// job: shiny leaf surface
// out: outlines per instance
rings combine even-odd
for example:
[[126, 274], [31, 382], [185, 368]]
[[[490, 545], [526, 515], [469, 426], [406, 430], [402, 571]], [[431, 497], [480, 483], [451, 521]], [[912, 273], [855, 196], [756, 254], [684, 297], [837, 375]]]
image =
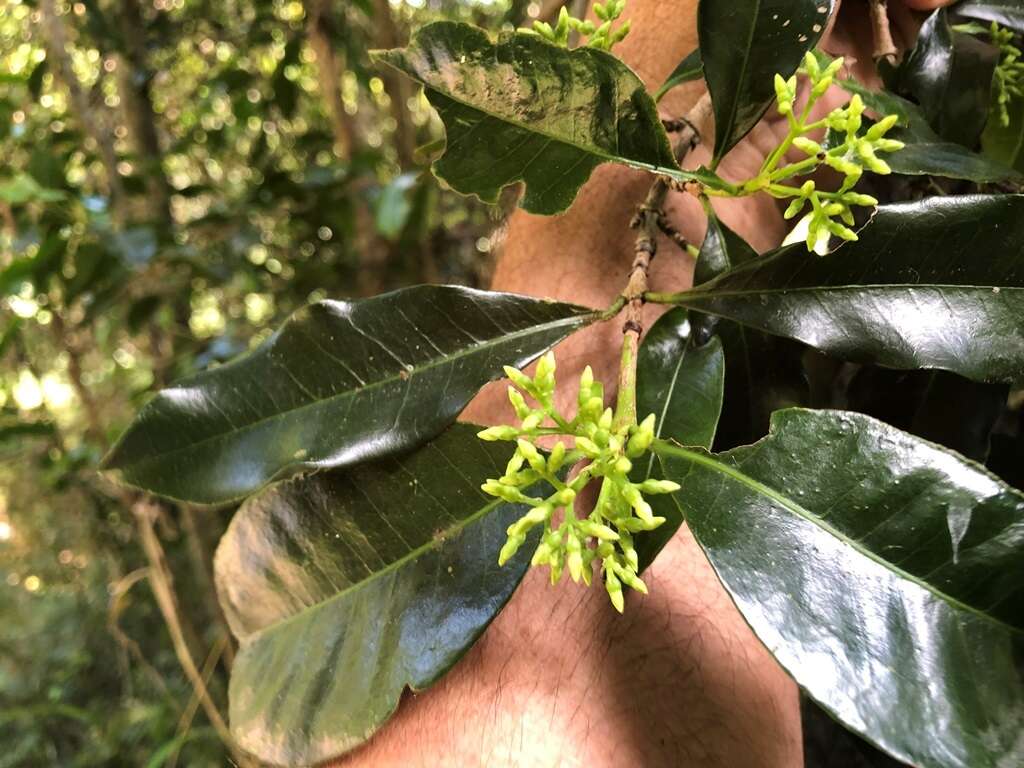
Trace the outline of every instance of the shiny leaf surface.
[[496, 556], [505, 540], [505, 528], [525, 510], [482, 495], [478, 485], [502, 472], [508, 457], [507, 445], [479, 441], [473, 425], [456, 425], [414, 453], [286, 481], [268, 488], [243, 504], [219, 546], [215, 562], [218, 591], [226, 616], [240, 644], [230, 683], [230, 724], [240, 746], [274, 765], [307, 765], [334, 757], [364, 742], [394, 712], [405, 687], [420, 691], [432, 684], [462, 656], [506, 602], [525, 572], [532, 547], [526, 546], [501, 569]]
[[718, 455], [661, 444], [659, 448], [668, 476], [685, 488], [675, 495], [690, 527], [748, 623], [791, 675], [838, 720], [899, 758], [916, 765], [973, 768], [1019, 764], [1024, 757], [1020, 726], [1024, 703], [1024, 684], [1018, 664], [1024, 619], [1024, 583], [1019, 566], [1024, 551], [1024, 497], [979, 467], [946, 449], [911, 436], [860, 414], [792, 409], [774, 415], [771, 435], [758, 443]]
[[833, 0], [703, 0], [698, 7], [698, 30], [706, 80], [711, 97], [715, 119], [715, 143], [712, 167], [756, 125], [775, 98], [773, 79], [776, 72], [787, 78], [795, 72], [807, 51], [815, 47], [827, 23], [834, 4]]
[[971, 18], [993, 21], [1024, 33], [1024, 5], [1018, 0], [965, 0], [956, 4], [955, 9], [956, 13]]
[[926, 20], [920, 31], [916, 46], [901, 67], [899, 76], [900, 88], [912, 94], [921, 105], [931, 125], [943, 138], [968, 147], [975, 146], [987, 118], [993, 73], [998, 59], [997, 48], [969, 35], [951, 30], [946, 9], [938, 9]]
[[[653, 412], [657, 417], [657, 437], [687, 445], [711, 449], [722, 408], [725, 361], [720, 340], [714, 339], [700, 347], [695, 344], [686, 311], [680, 308], [672, 308], [653, 325], [641, 345], [637, 365], [637, 413], [641, 419]], [[677, 507], [667, 496], [653, 495], [647, 498], [656, 515], [666, 516], [666, 522], [653, 531], [636, 535], [636, 545], [642, 567], [649, 565], [679, 527], [682, 519]], [[634, 481], [662, 477], [660, 466], [652, 453], [636, 465], [632, 474]]]
[[673, 303], [725, 317], [768, 332], [804, 342], [838, 358], [902, 368], [935, 368], [949, 370], [975, 380], [1012, 382], [1024, 378], [1024, 260], [1020, 257], [1024, 232], [1024, 195], [936, 198], [879, 208], [872, 222], [860, 231], [858, 241], [844, 244], [825, 257], [810, 256], [800, 244], [782, 248], [740, 266], [691, 291], [673, 296]]
[[[767, 431], [770, 414], [781, 407], [807, 404], [807, 386], [800, 363], [803, 345], [756, 330], [731, 321], [712, 316], [695, 314], [693, 322], [697, 339], [707, 338], [714, 334], [722, 342], [726, 365], [723, 408], [715, 444], [720, 449], [748, 443], [763, 436]], [[757, 258], [758, 254], [747, 242], [729, 228], [709, 208], [708, 212], [708, 227], [695, 270], [695, 284], [705, 283], [739, 265]]]
[[654, 95], [655, 101], [660, 101], [664, 94], [673, 88], [681, 84], [703, 78], [703, 63], [700, 50], [696, 49], [683, 59], [672, 72]]
[[527, 184], [521, 207], [534, 213], [555, 214], [568, 207], [595, 167], [611, 160], [684, 179], [695, 176], [679, 170], [654, 105], [641, 80], [612, 54], [585, 47], [571, 51], [549, 44], [536, 35], [506, 32], [493, 41], [477, 27], [441, 21], [418, 30], [408, 48], [376, 53], [377, 58], [423, 84], [427, 96], [447, 128], [447, 153], [434, 164], [435, 173], [458, 191], [495, 203], [503, 187], [521, 180]]
[[985, 183], [1020, 179], [1014, 168], [996, 155], [986, 152], [987, 156], [976, 153], [959, 144], [942, 139], [931, 127], [926, 116], [919, 106], [892, 93], [873, 91], [851, 80], [838, 82], [847, 92], [859, 94], [869, 108], [880, 114], [897, 114], [900, 118], [899, 126], [887, 135], [905, 143], [905, 149], [886, 155], [886, 161], [895, 173], [906, 175], [930, 175]]
[[242, 498], [272, 480], [300, 470], [341, 466], [412, 448], [447, 427], [481, 386], [501, 374], [502, 364], [521, 366], [594, 317], [583, 308], [519, 296], [447, 286], [420, 286], [353, 302], [323, 301], [300, 310], [258, 350], [231, 363], [200, 374], [159, 393], [141, 412], [108, 456], [104, 465], [125, 482], [168, 497], [209, 504]]

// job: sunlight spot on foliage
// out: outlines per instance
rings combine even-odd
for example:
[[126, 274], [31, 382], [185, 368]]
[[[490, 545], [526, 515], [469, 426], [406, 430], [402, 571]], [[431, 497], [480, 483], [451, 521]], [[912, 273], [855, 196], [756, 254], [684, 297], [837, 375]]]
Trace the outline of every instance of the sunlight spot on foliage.
[[249, 293], [245, 297], [244, 301], [245, 305], [245, 315], [247, 320], [254, 325], [261, 325], [271, 318], [275, 311], [275, 306], [273, 298], [270, 294]]
[[33, 373], [27, 369], [22, 369], [12, 390], [12, 397], [20, 410], [32, 410], [39, 407], [43, 404], [43, 392], [39, 381]]

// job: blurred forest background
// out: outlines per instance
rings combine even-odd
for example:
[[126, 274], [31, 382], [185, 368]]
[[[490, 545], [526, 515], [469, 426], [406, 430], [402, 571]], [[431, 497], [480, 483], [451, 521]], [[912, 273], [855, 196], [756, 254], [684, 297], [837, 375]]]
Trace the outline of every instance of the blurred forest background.
[[169, 382], [249, 349], [298, 306], [318, 298], [362, 296], [421, 281], [485, 284], [503, 211], [444, 191], [425, 168], [444, 132], [413, 85], [369, 64], [368, 50], [404, 44], [410, 29], [437, 18], [467, 20], [495, 29], [553, 15], [561, 3], [416, 0], [0, 0], [0, 766], [223, 766], [228, 756], [220, 738], [232, 648], [211, 584], [210, 555], [232, 512], [147, 503], [104, 482], [94, 469], [112, 440], [151, 393]]

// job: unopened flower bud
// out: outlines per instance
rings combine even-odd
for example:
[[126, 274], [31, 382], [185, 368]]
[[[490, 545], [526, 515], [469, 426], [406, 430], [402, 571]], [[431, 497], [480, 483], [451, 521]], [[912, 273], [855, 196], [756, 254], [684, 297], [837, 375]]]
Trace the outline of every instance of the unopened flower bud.
[[478, 438], [485, 441], [494, 441], [513, 440], [517, 439], [519, 432], [516, 428], [509, 426], [495, 426], [483, 430], [477, 434]]
[[498, 561], [499, 566], [502, 566], [515, 555], [518, 550], [525, 541], [525, 536], [510, 536], [500, 551]]
[[540, 359], [537, 365], [534, 381], [538, 391], [548, 393], [553, 391], [555, 382], [554, 377], [556, 366], [555, 358], [553, 352], [549, 352]]
[[534, 394], [534, 386], [532, 380], [527, 376], [516, 368], [509, 366], [504, 366], [503, 370], [507, 378], [520, 388], [530, 394]]
[[600, 541], [617, 541], [620, 537], [618, 533], [606, 525], [589, 520], [581, 520], [576, 524], [584, 534]]
[[553, 503], [559, 506], [566, 506], [572, 503], [576, 497], [576, 491], [569, 487], [567, 487], [557, 492], [552, 498]]
[[514, 387], [510, 386], [508, 389], [508, 397], [518, 419], [524, 419], [530, 414], [531, 410], [520, 392]]
[[546, 542], [542, 542], [537, 548], [532, 556], [531, 563], [532, 566], [540, 566], [548, 563], [552, 553], [552, 549]]
[[680, 490], [681, 486], [677, 483], [669, 480], [649, 479], [643, 482], [640, 487], [641, 491], [645, 493], [656, 494], [666, 494], [673, 493]]
[[547, 460], [548, 470], [553, 473], [556, 473], [560, 470], [564, 463], [567, 450], [565, 445], [562, 441], [558, 441], [552, 449]]
[[578, 401], [578, 405], [582, 408], [592, 396], [592, 391], [594, 380], [592, 368], [588, 364], [581, 375], [579, 383]]
[[648, 594], [648, 588], [641, 578], [634, 572], [628, 569], [624, 569], [619, 572], [619, 576], [626, 585], [640, 593], [644, 594]]
[[621, 583], [609, 566], [605, 565], [605, 586], [611, 602], [617, 611], [621, 614], [624, 610], [624, 600]]
[[820, 144], [805, 137], [797, 137], [793, 139], [793, 146], [810, 156], [815, 156], [822, 152], [822, 148]]
[[539, 472], [544, 472], [546, 468], [545, 462], [543, 457], [534, 445], [528, 441], [520, 438], [517, 442], [518, 449], [532, 468]]
[[801, 212], [807, 203], [806, 199], [802, 197], [799, 197], [792, 200], [784, 213], [784, 219], [788, 220], [793, 218]]
[[780, 114], [788, 114], [792, 112], [792, 103], [795, 96], [789, 90], [787, 82], [780, 74], [776, 74], [774, 82], [776, 96], [778, 104], [777, 109]]
[[521, 453], [517, 450], [507, 464], [505, 471], [506, 476], [513, 475], [519, 472], [522, 467], [525, 460]]
[[864, 137], [870, 140], [874, 141], [883, 137], [899, 120], [898, 115], [889, 115], [884, 117], [868, 129]]
[[576, 448], [581, 451], [590, 458], [597, 458], [602, 452], [599, 446], [593, 441], [585, 437], [576, 437]]
[[522, 421], [522, 425], [521, 430], [525, 432], [531, 432], [539, 426], [542, 420], [542, 414], [534, 412], [526, 416]]
[[875, 147], [877, 151], [888, 152], [895, 152], [903, 149], [905, 146], [904, 142], [891, 139], [878, 139], [875, 143]]

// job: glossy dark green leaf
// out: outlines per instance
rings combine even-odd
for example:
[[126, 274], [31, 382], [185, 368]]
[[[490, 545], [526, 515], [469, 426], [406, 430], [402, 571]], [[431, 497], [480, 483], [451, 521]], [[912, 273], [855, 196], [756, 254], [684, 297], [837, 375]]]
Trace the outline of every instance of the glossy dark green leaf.
[[703, 78], [703, 63], [699, 47], [685, 57], [670, 74], [662, 85], [654, 95], [655, 101], [659, 101], [671, 89], [684, 83], [697, 80]]
[[503, 187], [521, 180], [527, 184], [521, 205], [533, 213], [552, 214], [566, 210], [595, 167], [609, 160], [668, 174], [682, 180], [696, 175], [679, 170], [653, 101], [639, 78], [612, 54], [585, 47], [570, 51], [550, 44], [534, 34], [504, 33], [495, 42], [475, 26], [439, 21], [419, 29], [408, 48], [376, 53], [377, 58], [425, 85], [425, 93], [447, 128], [447, 153], [434, 164], [435, 173], [460, 193], [476, 195], [488, 202], [496, 202]]
[[[654, 324], [644, 339], [638, 356], [637, 377], [637, 412], [641, 419], [652, 413], [657, 414], [657, 437], [691, 446], [711, 448], [721, 413], [725, 364], [721, 343], [717, 338], [701, 346], [695, 345], [686, 311], [674, 307]], [[666, 522], [652, 532], [640, 534], [636, 537], [636, 546], [643, 569], [650, 564], [682, 523], [678, 507], [666, 496], [650, 496], [649, 500], [657, 515], [666, 516]], [[632, 473], [634, 481], [663, 477], [660, 466], [653, 454], [639, 462]]]
[[1024, 5], [1018, 0], [964, 0], [956, 4], [955, 9], [956, 13], [971, 18], [993, 21], [1024, 33]]
[[[967, 458], [983, 463], [987, 461], [993, 429], [1005, 410], [1009, 389], [1007, 385], [974, 382], [945, 371], [900, 371], [871, 366], [857, 366], [855, 372], [844, 366], [842, 380], [832, 384], [832, 399], [825, 403], [815, 403], [819, 407], [841, 407], [870, 415], [898, 428], [956, 451]], [[956, 403], [955, 415], [950, 412], [950, 403]]]
[[701, 0], [698, 10], [698, 30], [705, 77], [711, 97], [715, 120], [715, 143], [712, 167], [757, 124], [775, 98], [774, 76], [777, 72], [787, 78], [795, 72], [806, 53], [815, 47], [828, 22], [835, 0]]
[[873, 91], [849, 79], [839, 83], [846, 91], [859, 94], [869, 108], [880, 114], [897, 114], [900, 118], [899, 126], [887, 135], [905, 143], [905, 149], [886, 155], [886, 161], [895, 173], [906, 175], [927, 175], [969, 180], [978, 183], [998, 182], [1019, 179], [1019, 173], [993, 155], [986, 156], [973, 152], [962, 145], [942, 139], [931, 127], [926, 116], [919, 106], [890, 92]]
[[998, 60], [997, 48], [969, 35], [951, 30], [946, 9], [938, 9], [922, 25], [916, 45], [900, 69], [899, 82], [902, 90], [908, 91], [920, 104], [931, 125], [943, 139], [974, 148], [987, 119], [993, 73]]
[[227, 365], [199, 374], [159, 393], [141, 412], [104, 462], [123, 482], [174, 498], [208, 504], [242, 498], [270, 481], [296, 471], [346, 465], [414, 447], [449, 425], [479, 388], [501, 373], [502, 364], [521, 366], [593, 318], [593, 314], [579, 307], [509, 294], [491, 293], [450, 286], [418, 286], [369, 299], [349, 302], [324, 301], [301, 309], [256, 351]]
[[506, 538], [505, 528], [526, 510], [485, 496], [478, 488], [487, 478], [501, 474], [509, 456], [507, 445], [479, 441], [473, 425], [457, 425], [413, 453], [274, 484], [243, 504], [221, 542], [215, 560], [216, 581], [223, 610], [240, 644], [230, 682], [230, 726], [241, 747], [274, 765], [309, 765], [334, 757], [361, 744], [394, 713], [404, 689], [424, 690], [444, 674], [469, 648], [510, 597], [526, 569], [532, 547], [524, 546], [515, 558], [499, 569], [496, 556]]
[[1024, 579], [1019, 565], [1024, 554], [1024, 495], [955, 453], [856, 413], [791, 409], [774, 415], [771, 434], [761, 442], [719, 455], [661, 444], [659, 448], [668, 476], [686, 489], [673, 496], [683, 508], [687, 523], [750, 626], [788, 672], [838, 720], [903, 761], [931, 768], [990, 768], [1020, 764], [1024, 759], [1021, 720], [1024, 709], [1024, 681], [1018, 664], [1024, 636]]
[[[763, 436], [767, 431], [770, 414], [782, 407], [807, 404], [807, 385], [800, 361], [803, 345], [716, 317], [694, 313], [692, 319], [695, 337], [699, 343], [715, 334], [722, 344], [726, 363], [723, 408], [715, 444], [720, 449], [748, 443]], [[694, 280], [697, 285], [708, 281], [739, 265], [755, 259], [758, 255], [751, 246], [723, 223], [708, 207], [708, 226], [696, 266]]]
[[751, 327], [804, 342], [834, 356], [858, 362], [870, 362], [897, 368], [935, 368], [949, 370], [974, 380], [1011, 382], [1024, 379], [1024, 205], [1024, 195], [943, 197], [878, 208], [874, 219], [859, 232], [859, 241], [843, 244], [826, 257], [814, 257], [800, 244], [781, 248], [740, 266], [691, 291], [673, 296], [673, 303], [740, 322]]

